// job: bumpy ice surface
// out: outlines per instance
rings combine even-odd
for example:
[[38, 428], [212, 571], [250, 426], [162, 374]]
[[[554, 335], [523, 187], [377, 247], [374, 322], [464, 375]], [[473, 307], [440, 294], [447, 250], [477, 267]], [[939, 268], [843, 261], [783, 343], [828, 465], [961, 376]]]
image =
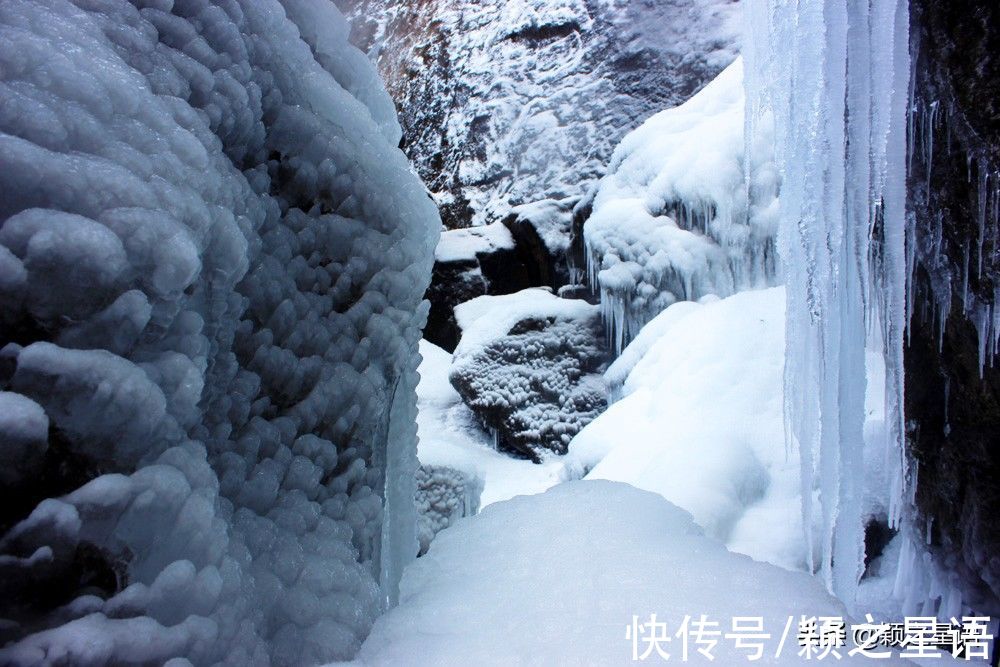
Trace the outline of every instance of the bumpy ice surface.
[[346, 44], [347, 25], [331, 3], [305, 0], [225, 2], [83, 2], [14, 0], [0, 4], [0, 228], [0, 457], [4, 471], [0, 547], [1, 627], [3, 664], [55, 661], [79, 665], [135, 662], [182, 664], [302, 664], [352, 656], [394, 588], [403, 564], [416, 553], [413, 507], [415, 354], [423, 313], [418, 306], [427, 283], [440, 220], [397, 146], [400, 134], [391, 102], [364, 55]]
[[678, 107], [660, 112], [624, 137], [613, 153], [606, 175], [599, 183], [592, 201], [593, 211], [583, 227], [590, 284], [600, 290], [602, 312], [619, 353], [647, 322], [676, 300], [696, 300], [707, 294], [725, 296], [739, 290], [776, 284], [777, 174], [768, 126], [763, 122], [749, 160], [745, 159], [742, 61], [738, 59], [696, 95]]

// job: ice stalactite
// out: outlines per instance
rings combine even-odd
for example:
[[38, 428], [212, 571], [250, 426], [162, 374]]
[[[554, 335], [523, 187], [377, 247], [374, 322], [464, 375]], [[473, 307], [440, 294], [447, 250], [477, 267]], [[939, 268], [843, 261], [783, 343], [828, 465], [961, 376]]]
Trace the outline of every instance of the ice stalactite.
[[[819, 569], [829, 588], [850, 606], [862, 569], [864, 550], [859, 471], [862, 467], [866, 345], [882, 348], [886, 360], [887, 454], [894, 461], [893, 522], [898, 522], [903, 491], [902, 350], [906, 310], [906, 118], [909, 76], [908, 9], [906, 0], [865, 3], [792, 3], [781, 0], [750, 0], [747, 4], [747, 42], [745, 46], [747, 109], [753, 115], [774, 114], [776, 159], [782, 174], [779, 244], [787, 285], [786, 415], [789, 439], [801, 452], [803, 512], [808, 541], [819, 545]], [[810, 521], [814, 488], [818, 489], [822, 520], [819, 534], [814, 536]]]

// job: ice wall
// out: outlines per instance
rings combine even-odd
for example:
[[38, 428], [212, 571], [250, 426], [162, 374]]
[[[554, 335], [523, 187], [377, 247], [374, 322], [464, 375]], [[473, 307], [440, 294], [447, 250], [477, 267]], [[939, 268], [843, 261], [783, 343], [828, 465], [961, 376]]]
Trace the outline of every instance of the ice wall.
[[321, 0], [87, 2], [11, 0], [0, 3], [0, 404], [0, 460], [4, 467], [0, 527], [0, 663], [301, 665], [351, 657], [395, 591], [401, 568], [416, 552], [414, 509], [416, 353], [439, 220], [434, 206], [402, 156], [394, 109], [367, 58], [346, 43], [347, 26], [332, 4]]
[[776, 157], [782, 176], [779, 248], [786, 270], [787, 292], [786, 416], [791, 440], [801, 454], [804, 516], [810, 516], [813, 488], [818, 490], [824, 520], [817, 536], [807, 527], [809, 541], [819, 540], [822, 555], [817, 565], [831, 590], [850, 606], [863, 563], [864, 540], [860, 503], [864, 412], [866, 343], [882, 347], [886, 361], [887, 453], [896, 468], [891, 521], [898, 524], [905, 474], [902, 444], [902, 349], [906, 307], [906, 121], [909, 77], [908, 6], [906, 0], [865, 3], [788, 3], [781, 0], [750, 0], [747, 4], [747, 42], [744, 49], [749, 137], [755, 132], [755, 119], [773, 113]]

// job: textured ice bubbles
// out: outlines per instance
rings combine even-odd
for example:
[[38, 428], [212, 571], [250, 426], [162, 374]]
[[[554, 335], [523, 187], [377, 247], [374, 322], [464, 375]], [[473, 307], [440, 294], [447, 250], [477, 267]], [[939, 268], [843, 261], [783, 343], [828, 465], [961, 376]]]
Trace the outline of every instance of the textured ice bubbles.
[[346, 43], [347, 28], [331, 2], [168, 3], [140, 8], [116, 1], [86, 7], [23, 0], [0, 5], [0, 221], [0, 452], [6, 473], [0, 561], [3, 600], [2, 662], [97, 664], [122, 661], [186, 664], [302, 664], [351, 657], [394, 589], [403, 564], [417, 552], [414, 508], [416, 347], [439, 222], [435, 209], [396, 146], [400, 135], [393, 108], [368, 61]]

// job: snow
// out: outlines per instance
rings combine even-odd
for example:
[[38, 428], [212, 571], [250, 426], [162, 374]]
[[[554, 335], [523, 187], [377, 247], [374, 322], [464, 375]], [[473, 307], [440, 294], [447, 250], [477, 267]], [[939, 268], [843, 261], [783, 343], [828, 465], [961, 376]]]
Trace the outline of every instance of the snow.
[[[787, 571], [728, 552], [720, 543], [705, 537], [687, 513], [657, 495], [608, 481], [579, 481], [560, 485], [544, 493], [499, 503], [439, 534], [427, 554], [408, 568], [401, 585], [401, 604], [379, 619], [358, 655], [357, 665], [391, 665], [632, 664], [632, 644], [625, 632], [635, 615], [643, 622], [653, 613], [674, 632], [685, 616], [706, 615], [728, 633], [732, 616], [762, 616], [769, 638], [760, 664], [802, 664], [793, 636], [778, 659], [774, 656], [788, 616], [847, 616], [842, 605], [824, 591], [820, 582], [806, 574]], [[742, 664], [748, 656], [730, 640], [720, 637], [712, 652], [718, 665]], [[680, 639], [661, 645], [673, 661], [682, 662]], [[840, 664], [866, 663], [870, 659], [844, 653]], [[688, 661], [707, 663], [691, 644]], [[899, 660], [886, 660], [884, 664], [908, 664]]]
[[456, 358], [472, 354], [505, 336], [517, 323], [530, 318], [552, 318], [558, 322], [571, 322], [592, 317], [595, 312], [595, 307], [581, 300], [563, 299], [556, 296], [547, 288], [529, 288], [511, 295], [484, 295], [461, 304], [455, 308], [457, 322], [461, 330], [461, 338], [455, 352]]
[[602, 311], [617, 352], [621, 351], [646, 322], [677, 300], [697, 300], [708, 293], [725, 296], [739, 290], [774, 285], [778, 280], [776, 251], [778, 175], [770, 151], [771, 139], [763, 133], [755, 139], [748, 173], [745, 167], [742, 61], [738, 59], [696, 95], [678, 107], [660, 112], [624, 137], [612, 156], [607, 172], [594, 193], [592, 213], [583, 226], [590, 284], [600, 290]]
[[477, 256], [481, 254], [489, 254], [501, 249], [508, 250], [514, 250], [515, 242], [508, 228], [498, 221], [497, 223], [471, 228], [444, 231], [435, 250], [435, 258], [436, 262], [475, 261]]
[[[726, 299], [675, 303], [648, 324], [606, 374], [610, 384], [623, 377], [618, 401], [573, 438], [566, 461], [568, 476], [621, 481], [658, 494], [691, 513], [698, 525], [732, 550], [785, 568], [809, 571], [810, 555], [803, 537], [798, 452], [785, 450], [783, 392], [785, 288], [741, 292]], [[873, 453], [869, 489], [881, 490], [885, 482], [879, 467], [884, 422], [879, 393], [869, 395], [867, 440]], [[868, 502], [868, 515], [885, 520], [886, 505], [880, 495]], [[871, 353], [868, 358], [870, 375], [879, 380], [882, 372], [881, 356]]]
[[401, 133], [393, 105], [369, 59], [347, 43], [348, 25], [332, 3], [319, 0], [260, 0], [217, 3], [40, 2], [0, 2], [0, 316], [3, 394], [0, 400], [0, 453], [4, 466], [4, 536], [0, 541], [0, 595], [6, 600], [1, 663], [307, 664], [351, 657], [380, 611], [393, 601], [401, 570], [417, 551], [415, 506], [417, 346], [440, 218], [398, 147]]

